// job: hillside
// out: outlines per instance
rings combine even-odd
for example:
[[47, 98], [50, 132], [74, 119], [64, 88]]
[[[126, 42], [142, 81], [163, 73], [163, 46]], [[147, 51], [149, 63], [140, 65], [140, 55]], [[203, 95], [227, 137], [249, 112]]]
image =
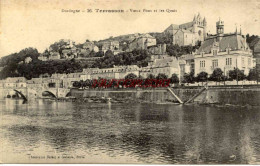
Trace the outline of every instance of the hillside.
[[[132, 40], [141, 35], [141, 33], [136, 33], [136, 34], [120, 35], [121, 36], [112, 37], [112, 36], [109, 38], [102, 40], [97, 41], [99, 42], [95, 42], [98, 44], [100, 44], [107, 41], [119, 41], [119, 43], [121, 43], [126, 42], [127, 44], [131, 42]], [[163, 33], [157, 32], [149, 32], [151, 33], [147, 33], [156, 38], [157, 42], [157, 44], [164, 44], [162, 43], [168, 44], [172, 43], [172, 37], [173, 36], [169, 35]]]
[[38, 59], [39, 54], [40, 55], [37, 49], [33, 48], [29, 47], [31, 48], [26, 48], [17, 53], [15, 53], [5, 56], [0, 59], [0, 67], [4, 67], [12, 64], [18, 64], [20, 62], [25, 60], [25, 58], [30, 57], [31, 57], [33, 61], [34, 60]]

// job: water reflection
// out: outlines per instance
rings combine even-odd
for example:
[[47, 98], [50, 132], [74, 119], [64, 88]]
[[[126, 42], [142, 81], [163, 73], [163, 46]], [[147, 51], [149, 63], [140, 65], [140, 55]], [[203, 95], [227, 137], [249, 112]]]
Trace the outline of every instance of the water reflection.
[[185, 106], [175, 105], [139, 104], [106, 104], [58, 102], [39, 100], [29, 103], [23, 104], [18, 100], [13, 100], [9, 100], [1, 101], [1, 112], [3, 116], [3, 122], [0, 127], [1, 131], [1, 138], [9, 148], [8, 150], [14, 158], [17, 154], [31, 155], [41, 153], [68, 155], [80, 154], [86, 156], [83, 162], [90, 162], [94, 156], [103, 156], [96, 162], [101, 163], [104, 161], [108, 162], [112, 160], [125, 163], [184, 163], [188, 164], [193, 163], [247, 163], [254, 164], [259, 163], [260, 157], [260, 124], [258, 119], [260, 118], [258, 108], [223, 108], [192, 105]]

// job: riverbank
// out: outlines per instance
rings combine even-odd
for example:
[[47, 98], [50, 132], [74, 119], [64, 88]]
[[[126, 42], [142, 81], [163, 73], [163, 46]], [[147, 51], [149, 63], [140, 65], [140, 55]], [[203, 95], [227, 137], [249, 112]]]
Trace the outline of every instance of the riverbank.
[[[242, 88], [240, 87], [235, 88], [225, 87], [220, 87], [216, 88], [214, 87], [210, 87], [202, 92], [201, 93], [202, 87], [195, 88], [171, 88], [175, 95], [179, 97], [182, 102], [184, 103], [188, 101], [193, 97], [199, 95], [191, 101], [191, 103], [206, 104], [231, 105], [238, 105], [243, 106], [247, 105], [254, 106], [260, 106], [260, 88], [256, 87], [251, 88], [247, 87]], [[125, 102], [158, 103], [179, 103], [175, 96], [166, 88], [154, 88], [150, 89], [104, 89], [100, 90], [94, 89], [71, 89], [71, 95], [77, 99], [77, 100], [81, 100], [85, 99], [86, 102], [88, 98], [98, 98], [102, 99], [102, 98], [106, 99], [110, 98], [112, 102], [113, 101]]]

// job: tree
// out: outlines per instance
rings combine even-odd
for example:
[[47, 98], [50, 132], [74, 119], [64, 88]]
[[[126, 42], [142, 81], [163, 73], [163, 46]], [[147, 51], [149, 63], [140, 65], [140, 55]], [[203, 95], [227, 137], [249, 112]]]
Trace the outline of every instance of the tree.
[[186, 83], [194, 83], [195, 81], [194, 72], [189, 72], [191, 73], [186, 73], [184, 74], [184, 78], [183, 82]]
[[201, 72], [197, 75], [196, 80], [199, 82], [204, 82], [208, 80], [208, 73], [204, 72]]
[[147, 79], [156, 79], [155, 75], [151, 74], [150, 73], [147, 77]]
[[167, 79], [168, 78], [167, 75], [166, 75], [163, 73], [159, 73], [156, 78], [156, 79], [160, 80], [161, 79]]
[[179, 83], [179, 76], [178, 78], [177, 74], [173, 73], [175, 74], [172, 74], [171, 79], [170, 77], [171, 83]]
[[223, 80], [224, 74], [223, 76], [223, 71], [219, 68], [218, 68], [214, 69], [214, 70], [209, 79], [209, 80], [219, 82]]
[[252, 69], [251, 68], [247, 77], [247, 80], [252, 81], [253, 80], [257, 80], [258, 78], [258, 74], [256, 68]]
[[106, 57], [109, 57], [114, 56], [113, 52], [111, 50], [107, 50], [105, 54]]
[[95, 56], [96, 57], [103, 57], [104, 56], [104, 52], [102, 51], [100, 51], [96, 53]]
[[126, 74], [125, 79], [137, 79], [138, 78], [137, 75], [133, 74], [135, 73], [131, 73], [127, 75]]
[[244, 80], [246, 77], [243, 71], [242, 71], [237, 68], [233, 69], [235, 70], [230, 70], [229, 73], [229, 78], [232, 80], [238, 80], [236, 81]]
[[43, 53], [42, 55], [45, 57], [49, 58], [50, 56], [50, 52], [46, 49]]
[[167, 45], [166, 50], [167, 53], [171, 56], [177, 57], [178, 55], [178, 53], [180, 49], [178, 45], [176, 45], [170, 44], [172, 45]]
[[156, 38], [156, 43], [159, 44], [168, 44], [172, 43], [173, 39], [173, 35], [172, 35], [168, 33], [150, 33], [150, 35]]
[[78, 81], [74, 81], [76, 82], [73, 82], [72, 86], [73, 84], [73, 87], [78, 88], [80, 88], [81, 85], [80, 84]]

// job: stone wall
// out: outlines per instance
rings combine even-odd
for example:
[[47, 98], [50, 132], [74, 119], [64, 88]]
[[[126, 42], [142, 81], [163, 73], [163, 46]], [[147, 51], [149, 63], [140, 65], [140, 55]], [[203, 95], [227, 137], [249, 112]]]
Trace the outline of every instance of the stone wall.
[[[160, 103], [169, 102], [178, 102], [169, 91], [165, 88], [159, 88], [161, 89], [139, 90], [134, 89], [132, 90], [84, 90], [72, 89], [71, 94], [77, 98], [88, 97], [92, 97], [96, 96], [101, 98], [102, 97], [109, 97], [113, 99], [130, 100], [135, 100], [140, 101]], [[260, 89], [256, 88], [250, 89], [251, 88], [243, 89], [215, 88], [210, 88], [200, 94], [193, 102], [200, 103], [210, 103], [223, 104], [244, 105], [260, 105]], [[196, 94], [202, 89], [198, 88], [188, 89], [186, 88], [179, 88], [177, 89], [173, 89], [174, 93], [184, 102], [188, 100]]]

